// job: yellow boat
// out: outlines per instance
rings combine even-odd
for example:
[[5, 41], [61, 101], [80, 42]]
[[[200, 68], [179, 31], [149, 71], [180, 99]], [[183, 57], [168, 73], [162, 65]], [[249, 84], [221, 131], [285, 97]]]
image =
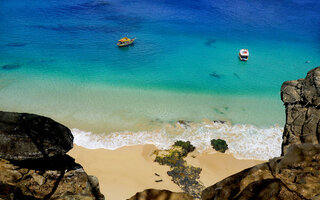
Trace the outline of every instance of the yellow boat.
[[123, 47], [133, 44], [133, 43], [135, 39], [135, 38], [132, 39], [125, 37], [123, 38], [122, 38], [119, 40], [117, 44], [119, 47]]

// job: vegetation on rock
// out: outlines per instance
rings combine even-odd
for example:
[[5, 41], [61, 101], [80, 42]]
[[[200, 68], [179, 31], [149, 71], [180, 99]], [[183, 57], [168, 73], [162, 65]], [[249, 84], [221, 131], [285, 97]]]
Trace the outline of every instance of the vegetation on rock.
[[185, 155], [186, 155], [190, 152], [194, 151], [195, 149], [195, 147], [189, 142], [191, 141], [185, 141], [187, 142], [183, 141], [176, 141], [174, 144], [174, 146], [179, 146], [183, 148]]
[[156, 154], [155, 161], [162, 165], [166, 165], [170, 166], [171, 170], [166, 173], [172, 177], [172, 181], [178, 185], [183, 190], [195, 198], [200, 198], [201, 191], [205, 188], [199, 180], [200, 174], [202, 169], [188, 165], [184, 159], [188, 154], [190, 152], [194, 151], [195, 147], [188, 141], [186, 142], [182, 141], [178, 141], [168, 150], [161, 150], [163, 151], [158, 150], [154, 152], [155, 156]]
[[222, 152], [220, 153], [224, 153], [228, 148], [228, 146], [226, 142], [227, 141], [225, 141], [221, 139], [212, 139], [211, 142], [212, 147], [217, 151]]

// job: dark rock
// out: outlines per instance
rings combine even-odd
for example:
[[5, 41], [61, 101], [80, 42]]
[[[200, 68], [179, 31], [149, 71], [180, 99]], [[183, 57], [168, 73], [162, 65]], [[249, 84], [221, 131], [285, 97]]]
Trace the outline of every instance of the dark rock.
[[213, 120], [214, 123], [218, 123], [223, 124], [227, 123], [227, 121], [219, 120]]
[[80, 165], [74, 162], [74, 159], [66, 155], [64, 156], [59, 156], [55, 158], [50, 158], [34, 160], [12, 162], [4, 159], [0, 159], [0, 199], [35, 200], [45, 199], [60, 200], [103, 200], [104, 196], [100, 192], [97, 178], [92, 176], [88, 176]]
[[282, 156], [286, 153], [289, 146], [293, 144], [308, 143], [319, 144], [320, 140], [320, 99], [320, 66], [308, 72], [306, 78], [292, 81], [288, 81], [284, 82], [281, 88], [281, 98], [284, 103], [286, 107], [286, 124], [284, 129], [282, 149]]
[[220, 153], [224, 153], [228, 148], [228, 146], [226, 142], [227, 141], [225, 141], [221, 139], [212, 139], [211, 142], [212, 147], [217, 151], [222, 152]]
[[188, 194], [195, 198], [200, 198], [201, 191], [205, 188], [199, 180], [200, 178], [200, 174], [202, 170], [201, 168], [191, 166], [184, 163], [185, 164], [180, 167], [175, 167], [168, 171], [167, 174], [172, 177], [172, 181], [176, 184], [184, 191]]
[[283, 157], [271, 159], [268, 163], [264, 163], [242, 171], [223, 180], [205, 189], [202, 193], [202, 200], [222, 200], [226, 199], [233, 200], [248, 199], [252, 200], [256, 199], [293, 200], [297, 200], [316, 199], [320, 198], [320, 145], [306, 144], [302, 144], [298, 145], [294, 145], [289, 148], [287, 154]]
[[56, 122], [49, 118], [36, 115], [23, 113], [3, 112], [0, 111], [0, 158], [3, 158], [7, 160], [21, 160], [46, 158], [59, 155], [63, 155], [73, 147], [73, 136], [68, 128]]
[[163, 151], [158, 150], [154, 153], [156, 156], [155, 161], [162, 165], [166, 165], [170, 166], [170, 171], [167, 172], [168, 175], [172, 177], [172, 181], [180, 187], [184, 191], [195, 198], [200, 198], [201, 192], [204, 188], [203, 184], [199, 180], [202, 169], [188, 165], [184, 159], [188, 154], [189, 152], [194, 150], [194, 147], [188, 142], [177, 141], [175, 145], [173, 145], [171, 149], [167, 150], [161, 150]]
[[137, 194], [127, 200], [193, 200], [193, 198], [187, 194], [183, 193], [172, 192], [167, 190], [161, 190], [151, 189], [147, 189], [142, 192], [136, 193]]
[[189, 124], [190, 122], [183, 120], [178, 120], [178, 123], [185, 126], [188, 126], [188, 122]]

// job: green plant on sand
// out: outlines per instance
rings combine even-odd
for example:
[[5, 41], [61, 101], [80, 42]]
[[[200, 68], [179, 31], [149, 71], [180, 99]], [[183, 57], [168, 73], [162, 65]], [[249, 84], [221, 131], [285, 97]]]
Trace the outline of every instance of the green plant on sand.
[[217, 151], [222, 152], [220, 153], [224, 153], [228, 148], [228, 146], [226, 142], [227, 141], [225, 141], [221, 139], [212, 139], [211, 142], [212, 147]]
[[195, 147], [189, 142], [191, 141], [185, 141], [187, 142], [183, 141], [176, 141], [173, 146], [178, 146], [182, 147], [183, 151], [184, 150], [186, 156], [189, 152], [191, 152], [195, 150]]

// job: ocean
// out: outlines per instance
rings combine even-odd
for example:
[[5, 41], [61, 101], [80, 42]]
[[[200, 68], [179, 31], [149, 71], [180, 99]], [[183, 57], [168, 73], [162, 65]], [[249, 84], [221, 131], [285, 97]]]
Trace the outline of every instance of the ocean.
[[[255, 159], [266, 159], [280, 155], [281, 138], [285, 119], [285, 110], [280, 98], [280, 88], [283, 81], [303, 78], [309, 70], [320, 65], [320, 2], [316, 0], [272, 0], [268, 1], [256, 0], [187, 0], [183, 1], [153, 0], [72, 0], [68, 1], [56, 0], [12, 0], [0, 2], [0, 109], [8, 111], [27, 112], [48, 116], [72, 129], [75, 136], [75, 143], [88, 148], [100, 148], [115, 149], [121, 146], [152, 143], [161, 148], [167, 148], [176, 140], [190, 140], [201, 152], [210, 147], [210, 140], [214, 138], [223, 138], [228, 142], [231, 153], [238, 158]], [[136, 38], [135, 45], [123, 48], [117, 48], [116, 41], [125, 36]], [[237, 56], [241, 48], [249, 48], [250, 56], [248, 62], [241, 62]], [[214, 120], [226, 121], [226, 123], [213, 123]], [[177, 122], [182, 119], [187, 125]]]

